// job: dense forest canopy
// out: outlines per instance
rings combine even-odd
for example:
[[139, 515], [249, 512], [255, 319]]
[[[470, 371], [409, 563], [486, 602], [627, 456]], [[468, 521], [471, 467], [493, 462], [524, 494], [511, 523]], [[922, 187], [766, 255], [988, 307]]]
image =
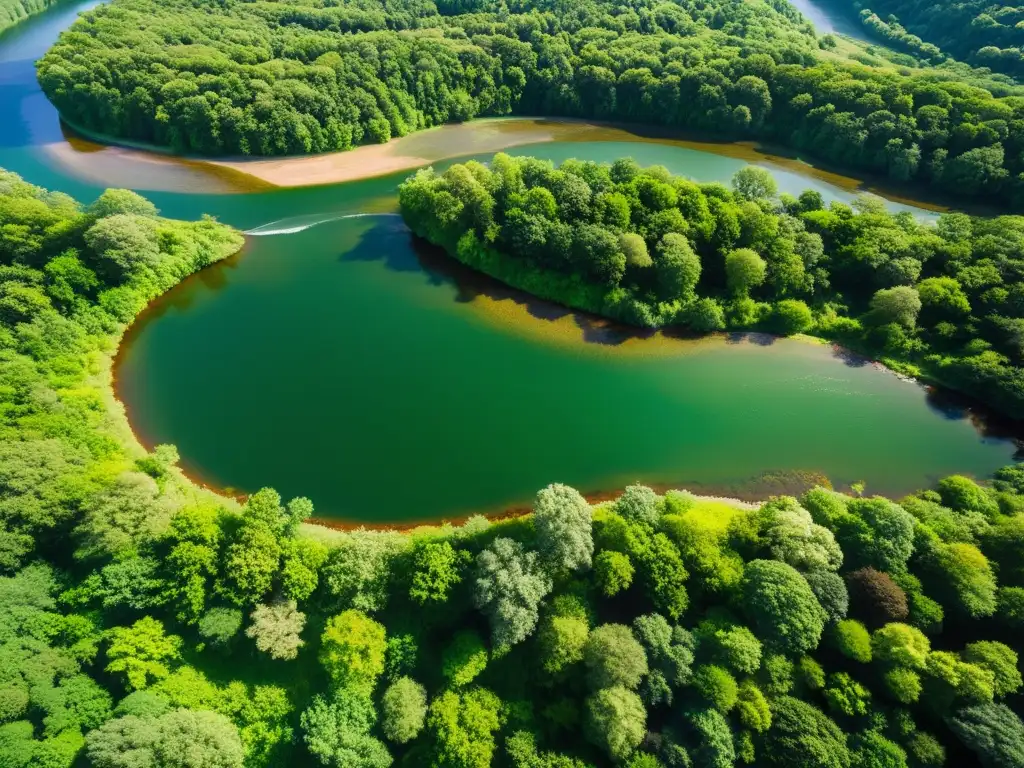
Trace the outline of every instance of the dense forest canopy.
[[565, 116], [650, 123], [729, 136], [770, 139], [840, 165], [905, 181], [928, 181], [955, 195], [1017, 201], [1022, 185], [1024, 97], [994, 94], [943, 71], [868, 67], [820, 50], [835, 40], [820, 39], [787, 2], [666, 0], [554, 2], [364, 0], [195, 4], [186, 0], [116, 0], [84, 15], [38, 63], [41, 86], [67, 120], [84, 129], [203, 154], [281, 155], [342, 150], [357, 144], [380, 142], [437, 123], [508, 114]]
[[[750, 763], [772, 768], [922, 768], [941, 765], [1017, 768], [1024, 762], [1020, 664], [1015, 645], [1024, 623], [1024, 464], [1005, 468], [986, 486], [956, 475], [899, 502], [816, 487], [758, 505], [734, 504], [631, 485], [616, 500], [592, 505], [573, 488], [555, 483], [537, 493], [529, 516], [396, 531], [335, 532], [303, 524], [315, 511], [307, 498], [284, 501], [270, 488], [253, 493], [243, 504], [195, 488], [179, 473], [171, 445], [146, 453], [134, 443], [110, 398], [109, 363], [120, 334], [148, 300], [192, 272], [240, 248], [240, 234], [209, 219], [193, 223], [163, 220], [150, 202], [126, 190], [109, 190], [87, 207], [0, 171], [0, 764], [5, 768], [252, 768], [321, 765], [330, 768], [723, 768]], [[578, 179], [616, 176], [600, 211], [639, 212], [629, 189], [648, 201], [689, 193], [693, 209], [745, 208], [739, 232], [770, 190], [763, 174], [744, 174], [735, 194], [720, 186], [701, 188], [626, 164], [562, 166], [558, 196], [532, 181], [557, 173], [546, 165], [498, 157], [495, 167], [523, 173], [522, 215], [571, 221], [589, 204]], [[464, 198], [455, 181], [477, 190], [486, 168], [474, 165], [451, 171], [448, 190], [431, 190], [454, 216], [486, 215], [486, 197]], [[725, 267], [731, 288], [753, 288], [761, 257], [751, 250]], [[624, 230], [615, 245], [629, 251], [631, 269], [644, 262], [644, 235]], [[662, 234], [680, 265], [696, 263], [685, 235]], [[607, 226], [576, 223], [602, 240]], [[811, 205], [820, 218], [855, 219]]]
[[850, 0], [850, 4], [860, 12], [866, 26], [895, 43], [935, 61], [942, 61], [945, 56], [952, 56], [976, 65], [1007, 73], [1017, 78], [1024, 77], [1024, 7], [992, 2], [988, 0]]
[[0, 32], [16, 25], [28, 17], [41, 12], [52, 5], [56, 0], [0, 0]]
[[944, 214], [934, 223], [923, 223], [909, 213], [890, 214], [880, 199], [863, 195], [850, 206], [836, 201], [826, 206], [818, 192], [777, 196], [774, 178], [765, 170], [749, 166], [736, 174], [732, 190], [721, 184], [697, 184], [660, 167], [642, 168], [628, 158], [609, 165], [569, 160], [557, 167], [539, 159], [498, 154], [489, 167], [477, 162], [455, 165], [439, 174], [430, 169], [418, 172], [400, 187], [400, 209], [412, 230], [469, 265], [535, 295], [641, 327], [683, 326], [699, 332], [760, 329], [782, 334], [813, 333], [879, 355], [894, 367], [918, 376], [922, 372], [1020, 419], [1024, 410], [1024, 217], [973, 218], [963, 214]]

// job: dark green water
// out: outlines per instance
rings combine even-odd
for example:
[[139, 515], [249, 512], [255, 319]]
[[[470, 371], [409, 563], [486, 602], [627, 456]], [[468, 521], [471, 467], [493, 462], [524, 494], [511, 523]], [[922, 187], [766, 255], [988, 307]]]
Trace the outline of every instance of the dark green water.
[[[558, 480], [586, 490], [610, 490], [636, 480], [730, 490], [765, 472], [821, 471], [838, 483], [865, 481], [873, 492], [906, 492], [952, 471], [984, 475], [1013, 458], [1011, 441], [983, 437], [962, 413], [932, 407], [924, 390], [868, 365], [852, 365], [827, 348], [794, 341], [721, 340], [695, 345], [665, 338], [622, 341], [554, 308], [525, 305], [482, 281], [469, 280], [441, 258], [417, 253], [400, 220], [392, 216], [338, 219], [343, 214], [390, 211], [399, 176], [341, 185], [244, 195], [150, 194], [167, 216], [195, 217], [207, 211], [240, 228], [291, 233], [251, 237], [243, 255], [194, 277], [157, 303], [129, 334], [117, 372], [119, 392], [144, 443], [176, 443], [188, 470], [213, 485], [249, 491], [271, 484], [285, 495], [308, 495], [322, 515], [369, 521], [435, 520], [527, 502], [537, 487]], [[0, 41], [0, 111], [13, 117], [0, 126], [0, 163], [34, 182], [89, 199], [99, 191], [52, 161], [42, 145], [60, 140], [56, 117], [33, 83], [30, 65], [69, 17], [65, 8], [41, 17]], [[558, 159], [573, 156], [606, 161], [625, 154], [704, 180], [727, 180], [743, 162], [711, 154], [647, 143], [550, 143], [514, 151]], [[790, 172], [779, 177], [788, 191], [813, 186], [836, 198], [848, 194]]]

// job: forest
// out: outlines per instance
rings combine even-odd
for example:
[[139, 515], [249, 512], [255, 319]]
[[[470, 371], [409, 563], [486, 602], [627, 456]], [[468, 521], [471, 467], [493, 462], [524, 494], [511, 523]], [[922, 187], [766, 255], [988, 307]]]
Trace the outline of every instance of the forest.
[[146, 142], [200, 155], [286, 155], [344, 150], [359, 144], [383, 142], [421, 128], [483, 116], [545, 115], [652, 124], [724, 138], [768, 140], [848, 170], [874, 174], [899, 183], [924, 182], [950, 195], [984, 199], [999, 205], [1019, 205], [1024, 194], [1024, 102], [1017, 87], [981, 79], [977, 85], [961, 70], [867, 66], [837, 53], [835, 37], [821, 36], [787, 3], [761, 0], [734, 4], [723, 0], [643, 0], [624, 6], [611, 0], [502, 2], [495, 0], [330, 0], [226, 2], [199, 6], [187, 0], [116, 0], [84, 14], [37, 64], [43, 90], [71, 126], [109, 137]]
[[[947, 765], [1017, 768], [1024, 764], [1021, 675], [1016, 643], [1024, 623], [1024, 465], [1005, 467], [986, 484], [956, 475], [896, 502], [854, 487], [848, 495], [821, 486], [747, 505], [631, 484], [614, 500], [592, 504], [568, 485], [553, 484], [538, 491], [529, 515], [396, 531], [336, 531], [306, 524], [314, 505], [263, 488], [241, 503], [196, 487], [180, 473], [172, 445], [146, 452], [134, 441], [110, 390], [110, 361], [121, 333], [147, 301], [196, 270], [239, 250], [240, 234], [209, 219], [189, 223], [162, 219], [149, 201], [127, 190], [108, 190], [88, 206], [1, 172], [0, 194], [0, 767], [13, 768], [254, 768], [294, 766], [341, 768], [722, 768], [745, 764], [779, 768], [912, 768]], [[551, 202], [539, 186], [519, 192], [528, 211]], [[642, 194], [660, 194], [637, 170], [619, 164]], [[667, 232], [681, 263], [693, 263], [678, 233]], [[733, 200], [697, 189], [710, 210]], [[551, 170], [498, 158], [495, 168]], [[737, 186], [754, 199], [756, 174]], [[481, 166], [451, 172], [466, 182]]]
[[1021, 50], [1024, 40], [1024, 7], [995, 3], [988, 0], [853, 0], [851, 6], [859, 11], [866, 26], [874, 33], [901, 47], [938, 62], [951, 55], [972, 64], [1008, 74], [1017, 78], [1024, 76], [1024, 55]]
[[26, 18], [42, 11], [51, 6], [55, 0], [0, 0], [0, 33], [16, 25]]
[[783, 335], [814, 334], [875, 356], [907, 375], [940, 381], [1018, 419], [1024, 415], [1024, 217], [976, 218], [960, 213], [942, 214], [935, 223], [923, 223], [908, 212], [889, 214], [882, 199], [862, 194], [849, 205], [835, 201], [826, 206], [818, 192], [781, 196], [769, 171], [751, 166], [736, 173], [731, 188], [719, 183], [697, 184], [657, 166], [644, 169], [628, 157], [609, 165], [569, 160], [555, 168], [549, 161], [498, 154], [489, 167], [475, 161], [453, 165], [441, 174], [425, 168], [400, 186], [401, 211], [411, 230], [470, 266], [539, 297], [646, 329], [676, 325], [697, 332], [761, 330]]

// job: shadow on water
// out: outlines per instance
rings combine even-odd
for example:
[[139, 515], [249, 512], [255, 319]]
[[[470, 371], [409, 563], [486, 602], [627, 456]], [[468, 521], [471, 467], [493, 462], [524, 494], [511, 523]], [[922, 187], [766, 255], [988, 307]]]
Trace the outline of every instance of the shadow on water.
[[965, 395], [951, 390], [928, 385], [926, 401], [931, 410], [944, 418], [952, 421], [969, 420], [983, 439], [1008, 440], [1015, 445], [1014, 461], [1024, 461], [1024, 422], [1015, 420], [997, 413]]

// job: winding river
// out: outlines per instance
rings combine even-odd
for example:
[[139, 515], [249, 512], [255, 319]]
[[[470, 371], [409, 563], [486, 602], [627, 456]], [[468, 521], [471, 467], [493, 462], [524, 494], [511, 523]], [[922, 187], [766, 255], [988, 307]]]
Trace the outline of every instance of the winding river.
[[[455, 517], [525, 504], [538, 487], [557, 480], [597, 493], [638, 481], [749, 495], [782, 490], [823, 473], [839, 486], [863, 480], [872, 492], [905, 493], [953, 471], [984, 475], [1013, 458], [1016, 443], [982, 428], [970, 414], [873, 365], [808, 342], [747, 335], [690, 341], [661, 334], [644, 339], [507, 291], [415, 245], [395, 213], [395, 190], [406, 171], [341, 184], [288, 188], [272, 187], [264, 170], [179, 162], [67, 140], [54, 112], [36, 86], [31, 63], [86, 4], [59, 6], [0, 39], [0, 164], [39, 184], [89, 200], [110, 183], [144, 190], [166, 216], [192, 218], [207, 212], [251, 233], [243, 253], [184, 282], [149, 308], [127, 335], [116, 365], [116, 388], [144, 444], [175, 443], [187, 472], [217, 488], [247, 492], [269, 484], [286, 496], [308, 495], [321, 516], [360, 522], [404, 522]], [[619, 129], [531, 120], [421, 133], [391, 153], [441, 163], [452, 154], [495, 152], [494, 134], [516, 135], [511, 152], [607, 160], [626, 154], [702, 180], [726, 180], [749, 160], [771, 166], [786, 191], [815, 187], [829, 198], [850, 199], [857, 184], [747, 147], [721, 147], [635, 136]]]

